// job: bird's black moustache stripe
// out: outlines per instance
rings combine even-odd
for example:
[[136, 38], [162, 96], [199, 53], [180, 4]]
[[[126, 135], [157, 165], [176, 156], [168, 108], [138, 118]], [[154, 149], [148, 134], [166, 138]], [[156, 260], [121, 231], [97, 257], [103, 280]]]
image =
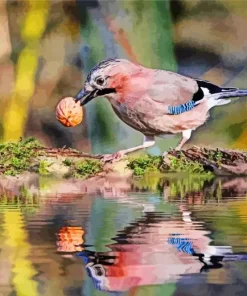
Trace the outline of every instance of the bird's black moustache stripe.
[[103, 96], [107, 94], [116, 93], [116, 89], [112, 88], [104, 88], [106, 89], [97, 90], [96, 92], [96, 96]]

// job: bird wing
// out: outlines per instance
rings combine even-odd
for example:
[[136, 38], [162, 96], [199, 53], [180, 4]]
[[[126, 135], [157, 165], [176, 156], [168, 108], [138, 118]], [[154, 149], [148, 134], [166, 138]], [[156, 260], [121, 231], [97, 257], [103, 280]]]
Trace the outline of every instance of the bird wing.
[[165, 112], [176, 115], [190, 110], [194, 108], [201, 101], [207, 96], [218, 93], [237, 90], [233, 88], [222, 88], [207, 81], [192, 78], [188, 77], [172, 72], [161, 70], [156, 70], [153, 75], [152, 84], [148, 90], [148, 95], [155, 103], [159, 103], [163, 104]]
[[152, 84], [149, 86], [148, 93], [149, 96], [153, 101], [161, 103], [168, 106], [168, 105], [175, 106], [189, 102], [198, 91], [199, 87], [197, 82], [195, 79], [183, 76], [179, 74], [172, 72], [160, 70], [156, 70], [153, 75]]

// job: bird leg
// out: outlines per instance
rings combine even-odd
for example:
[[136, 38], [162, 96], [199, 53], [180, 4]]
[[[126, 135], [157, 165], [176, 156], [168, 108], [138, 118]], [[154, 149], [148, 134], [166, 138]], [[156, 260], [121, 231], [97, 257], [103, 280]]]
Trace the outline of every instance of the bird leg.
[[180, 151], [185, 144], [190, 138], [192, 133], [192, 130], [186, 130], [182, 132], [182, 138], [178, 145], [175, 149], [176, 151]]
[[108, 154], [104, 155], [103, 159], [101, 159], [105, 162], [110, 162], [119, 160], [125, 155], [134, 152], [138, 150], [144, 149], [152, 146], [155, 144], [155, 140], [153, 136], [144, 136], [143, 144], [135, 147], [123, 150], [118, 151], [118, 152], [112, 154]]
[[[177, 146], [174, 150], [179, 151], [180, 151], [185, 144], [190, 138], [192, 133], [192, 130], [186, 130], [182, 132], [182, 138], [178, 145]], [[165, 157], [168, 153], [166, 150], [163, 154], [163, 157]]]

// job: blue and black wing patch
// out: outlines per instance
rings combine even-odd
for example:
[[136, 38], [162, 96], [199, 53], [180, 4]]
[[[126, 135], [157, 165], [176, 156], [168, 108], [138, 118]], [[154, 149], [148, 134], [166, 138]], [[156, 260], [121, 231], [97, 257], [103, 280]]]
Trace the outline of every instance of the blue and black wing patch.
[[192, 98], [189, 102], [175, 106], [168, 106], [168, 114], [172, 115], [176, 115], [192, 110], [197, 104], [197, 103], [203, 99], [205, 95], [204, 90], [207, 90], [207, 93], [211, 94], [222, 93], [220, 92], [231, 91], [235, 91], [238, 89], [234, 88], [222, 88], [207, 81], [200, 80], [196, 80], [196, 81], [198, 85], [198, 91], [194, 94]]
[[195, 253], [194, 248], [193, 250], [193, 245], [191, 240], [186, 238], [176, 237], [176, 235], [172, 235], [174, 236], [168, 238], [168, 244], [172, 245], [180, 252], [182, 252], [190, 255], [194, 255]]
[[192, 100], [184, 104], [182, 104], [175, 106], [168, 106], [168, 113], [172, 115], [176, 115], [192, 110], [195, 106], [195, 102]]

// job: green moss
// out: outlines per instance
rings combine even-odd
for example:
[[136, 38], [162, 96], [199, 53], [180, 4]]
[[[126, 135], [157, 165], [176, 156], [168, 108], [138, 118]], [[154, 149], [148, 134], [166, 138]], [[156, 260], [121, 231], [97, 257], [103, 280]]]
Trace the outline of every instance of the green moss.
[[72, 166], [73, 163], [71, 159], [67, 158], [63, 161], [63, 164], [68, 167]]
[[215, 155], [217, 165], [221, 166], [219, 165], [221, 164], [223, 157], [223, 155], [221, 151], [217, 151]]
[[39, 166], [38, 170], [39, 174], [45, 176], [45, 175], [49, 175], [50, 174], [49, 169], [49, 168], [52, 164], [52, 162], [44, 160], [42, 160], [39, 162]]
[[[186, 172], [194, 174], [212, 174], [206, 172], [203, 165], [196, 161], [189, 161], [184, 157], [182, 153], [176, 157], [169, 155], [170, 164], [168, 165], [163, 164], [163, 159], [159, 156], [154, 156], [148, 155], [140, 157], [133, 159], [129, 159], [129, 164], [126, 166], [133, 171], [133, 176], [142, 176], [151, 172], [162, 172], [160, 173], [169, 172]], [[219, 153], [217, 160], [220, 161], [222, 157]]]
[[129, 168], [132, 170], [134, 175], [137, 176], [141, 176], [149, 172], [155, 171], [159, 171], [159, 169], [162, 164], [162, 157], [158, 156], [145, 155], [145, 156], [133, 159], [129, 159], [129, 162], [127, 166]]
[[5, 169], [4, 174], [7, 175], [12, 176], [16, 176], [17, 175], [17, 171], [15, 169], [11, 168], [6, 170]]
[[77, 178], [81, 178], [85, 179], [89, 177], [93, 176], [99, 173], [103, 170], [103, 165], [99, 160], [91, 159], [85, 159], [82, 161], [70, 161], [69, 163], [67, 159], [66, 163], [68, 167], [69, 166], [70, 168], [70, 172], [64, 177], [68, 178], [70, 177]]
[[214, 152], [213, 151], [209, 151], [208, 154], [208, 158], [210, 161], [214, 161]]
[[205, 170], [202, 164], [201, 164], [196, 161], [189, 161], [184, 158], [182, 154], [180, 157], [181, 158], [171, 157], [170, 159], [171, 163], [170, 161], [169, 171], [180, 172], [186, 172], [196, 174], [200, 173], [205, 173]]
[[[12, 142], [0, 145], [0, 172], [6, 175], [16, 176], [26, 171], [33, 171], [38, 173], [43, 176], [47, 176], [52, 174], [52, 170], [48, 168], [57, 160], [52, 161], [45, 158], [45, 150], [39, 149], [43, 147], [33, 138], [30, 138], [24, 141], [20, 140], [19, 142]], [[89, 159], [85, 159], [78, 161], [70, 158], [66, 158], [61, 164], [69, 168], [69, 173], [65, 177], [83, 178], [87, 178], [95, 175], [103, 170], [103, 164], [99, 160]], [[59, 166], [59, 159], [58, 161], [58, 168]]]
[[[63, 157], [62, 155], [71, 155], [71, 149], [68, 154], [63, 150], [61, 154], [56, 153], [60, 151], [56, 149], [52, 151], [43, 147], [33, 138], [30, 138], [24, 141], [21, 140], [15, 143], [11, 142], [6, 144], [0, 144], [0, 173], [7, 175], [15, 176], [27, 171], [32, 171], [40, 174], [41, 175], [48, 176], [53, 174], [62, 176], [65, 172], [69, 172], [64, 177], [82, 178], [84, 179], [96, 175], [104, 169], [104, 165], [98, 159], [84, 158], [79, 160], [75, 157], [67, 157], [62, 161]], [[206, 171], [204, 165], [196, 161], [188, 160], [183, 152], [179, 153], [173, 152], [168, 155], [169, 162], [164, 162], [162, 156], [156, 156], [146, 155], [135, 158], [129, 158], [128, 168], [132, 170], [134, 176], [142, 176], [148, 174], [173, 172], [178, 173], [183, 172], [193, 174], [207, 175], [212, 173]], [[208, 159], [215, 163], [219, 167], [225, 160], [225, 155], [221, 151], [204, 149], [203, 152], [208, 155]], [[55, 165], [50, 167], [53, 163]]]
[[24, 141], [20, 140], [19, 142], [11, 142], [4, 144], [0, 144], [0, 169], [4, 174], [8, 175], [12, 175], [14, 176], [24, 171], [28, 170], [33, 162], [37, 156], [37, 151], [38, 150], [34, 149], [42, 146], [34, 138], [30, 138]]

